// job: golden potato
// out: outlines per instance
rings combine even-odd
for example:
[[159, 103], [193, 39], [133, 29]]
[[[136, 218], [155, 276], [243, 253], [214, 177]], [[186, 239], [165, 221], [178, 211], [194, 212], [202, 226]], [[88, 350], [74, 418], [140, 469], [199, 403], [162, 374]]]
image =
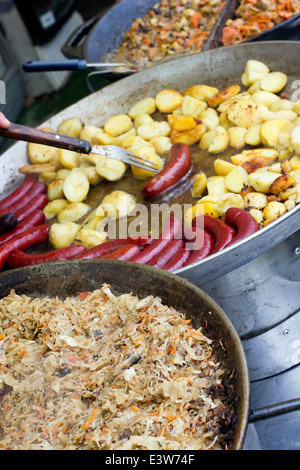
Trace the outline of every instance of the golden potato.
[[87, 248], [88, 249], [101, 244], [106, 241], [106, 240], [108, 236], [107, 232], [103, 231], [99, 231], [90, 229], [81, 229], [77, 236], [77, 240], [81, 242], [81, 244]]
[[270, 70], [268, 66], [262, 62], [260, 61], [251, 59], [247, 61], [245, 69], [243, 74], [242, 75], [241, 80], [244, 86], [248, 86], [247, 87], [260, 80], [270, 72]]
[[76, 222], [88, 213], [90, 209], [89, 205], [81, 202], [76, 202], [74, 203], [70, 203], [66, 205], [61, 209], [57, 215], [57, 219], [58, 223], [72, 222]]
[[70, 118], [61, 123], [59, 127], [58, 128], [58, 133], [64, 135], [76, 138], [79, 138], [84, 125], [80, 118]]
[[280, 101], [280, 97], [277, 95], [267, 91], [261, 90], [252, 94], [251, 99], [257, 104], [262, 104], [268, 107], [276, 102]]
[[164, 121], [153, 121], [152, 123], [148, 124], [144, 124], [138, 127], [137, 130], [137, 134], [145, 140], [150, 140], [155, 137], [162, 136], [169, 136], [170, 134], [171, 128], [168, 122]]
[[65, 168], [70, 169], [76, 168], [79, 166], [80, 162], [80, 154], [74, 151], [63, 149], [58, 149], [58, 157], [61, 163]]
[[229, 138], [229, 146], [232, 148], [240, 148], [244, 147], [246, 143], [245, 140], [245, 136], [247, 132], [247, 129], [243, 127], [237, 126], [233, 126], [235, 127], [232, 127], [227, 130]]
[[184, 91], [183, 94], [185, 96], [190, 96], [200, 101], [202, 101], [206, 102], [211, 98], [216, 95], [219, 91], [218, 88], [213, 87], [211, 86], [205, 85], [199, 84], [201, 85], [196, 85], [189, 88]]
[[39, 174], [38, 180], [46, 184], [47, 185], [52, 181], [56, 179], [56, 171], [47, 171]]
[[223, 151], [228, 147], [229, 143], [229, 136], [228, 131], [221, 126], [219, 126], [215, 129], [215, 133], [212, 139], [208, 148], [208, 152], [214, 154], [219, 153]]
[[64, 193], [63, 189], [64, 181], [63, 179], [57, 179], [48, 184], [47, 191], [47, 196], [50, 202], [51, 201], [58, 199], [64, 199]]
[[22, 167], [18, 168], [18, 171], [23, 174], [27, 175], [32, 174], [32, 175], [37, 174], [37, 175], [41, 174], [45, 172], [54, 172], [56, 168], [55, 165], [44, 163], [46, 164], [36, 164], [26, 165]]
[[249, 99], [241, 99], [232, 103], [228, 109], [226, 113], [228, 120], [232, 122], [237, 126], [243, 127], [247, 129], [258, 122], [260, 118], [260, 115], [258, 105]]
[[269, 220], [273, 220], [276, 219], [282, 215], [286, 212], [286, 208], [284, 204], [280, 202], [276, 201], [270, 201], [265, 207], [263, 211], [263, 215], [265, 219]]
[[213, 197], [219, 197], [223, 195], [228, 192], [228, 190], [225, 184], [225, 177], [221, 176], [212, 176], [207, 178], [207, 186], [208, 196]]
[[267, 195], [263, 193], [257, 192], [249, 192], [244, 198], [245, 208], [250, 207], [254, 207], [258, 209], [262, 209], [266, 206], [268, 201], [267, 199]]
[[261, 192], [267, 194], [271, 193], [270, 192], [270, 185], [282, 174], [267, 170], [266, 168], [262, 168], [248, 175], [250, 184], [257, 192]]
[[136, 204], [136, 200], [134, 196], [124, 191], [116, 190], [109, 194], [104, 197], [101, 203], [96, 212], [96, 215], [102, 215], [103, 211], [106, 216], [111, 219], [117, 219], [129, 215], [133, 210]]
[[134, 120], [139, 114], [151, 114], [155, 112], [156, 108], [156, 106], [155, 99], [151, 97], [147, 97], [143, 99], [142, 99], [132, 106], [128, 112], [129, 117]]
[[260, 87], [263, 91], [267, 91], [273, 93], [277, 93], [281, 91], [285, 86], [287, 82], [287, 75], [283, 73], [278, 71], [274, 71], [269, 73], [260, 80]]
[[164, 89], [157, 93], [155, 97], [155, 101], [156, 105], [160, 112], [165, 113], [170, 113], [181, 106], [183, 98], [183, 96], [179, 91], [172, 89]]
[[216, 129], [212, 129], [204, 133], [200, 140], [199, 145], [199, 147], [203, 150], [208, 150], [213, 138], [216, 134]]
[[194, 115], [196, 117], [207, 108], [207, 103], [204, 101], [200, 101], [195, 98], [188, 95], [185, 95], [182, 101], [180, 110], [183, 115], [190, 114]]
[[224, 179], [225, 185], [229, 192], [234, 193], [240, 193], [244, 187], [248, 186], [249, 184], [249, 179], [247, 171], [242, 167], [238, 166], [231, 171], [231, 172], [226, 175]]
[[293, 177], [285, 174], [282, 174], [273, 181], [270, 186], [269, 189], [272, 194], [278, 194], [283, 191], [284, 191], [292, 186], [294, 186], [296, 182]]
[[112, 145], [114, 142], [114, 137], [110, 134], [101, 130], [92, 135], [91, 139], [91, 143], [94, 145]]
[[65, 199], [55, 199], [47, 203], [43, 210], [46, 220], [50, 220], [57, 216], [57, 215], [63, 208], [64, 207], [70, 203]]
[[88, 125], [84, 126], [80, 133], [80, 139], [86, 140], [87, 141], [91, 143], [93, 135], [94, 135], [99, 132], [103, 132], [103, 130], [97, 126], [91, 125]]
[[263, 159], [270, 164], [278, 157], [278, 151], [274, 149], [264, 148], [254, 148], [256, 149], [244, 150], [240, 153], [232, 156], [231, 158], [232, 162], [236, 165], [242, 165], [244, 162], [253, 160], [254, 159], [261, 158]]
[[259, 124], [254, 124], [248, 128], [246, 134], [245, 132], [244, 140], [245, 138], [245, 143], [249, 145], [256, 146], [261, 144], [260, 130], [262, 125], [262, 123], [257, 123]]
[[[134, 153], [134, 154], [141, 157], [147, 161], [153, 163], [158, 171], [163, 167], [163, 161], [156, 152], [155, 150], [147, 146], [137, 145], [139, 146], [133, 146], [128, 149]], [[155, 172], [137, 167], [135, 166], [131, 166], [132, 176], [133, 174], [134, 178], [140, 180], [148, 178], [156, 173]]]
[[177, 131], [184, 131], [195, 128], [198, 122], [198, 121], [192, 114], [178, 115], [173, 114], [169, 114], [167, 118], [168, 118], [168, 122], [172, 128], [176, 130]]
[[195, 176], [191, 190], [192, 197], [198, 197], [203, 194], [206, 189], [207, 185], [207, 177], [205, 173], [201, 171], [199, 174], [195, 175]]
[[218, 106], [222, 103], [238, 94], [240, 92], [241, 88], [238, 84], [235, 84], [224, 89], [208, 100], [207, 103], [209, 107], [215, 108]]
[[114, 159], [106, 157], [98, 154], [96, 162], [96, 171], [99, 176], [109, 181], [117, 181], [121, 179], [124, 175], [127, 169], [127, 167], [125, 163], [121, 161]]
[[276, 148], [279, 142], [279, 134], [284, 133], [292, 134], [291, 133], [294, 127], [290, 121], [286, 119], [272, 119], [274, 120], [267, 121], [263, 123], [260, 130], [260, 134], [262, 142], [265, 145]]
[[90, 185], [87, 177], [82, 170], [76, 169], [72, 169], [69, 174], [63, 181], [63, 193], [66, 199], [70, 202], [82, 202], [86, 197], [90, 189]]
[[219, 123], [219, 116], [216, 110], [212, 108], [207, 108], [207, 109], [200, 113], [198, 117], [199, 117], [208, 130], [215, 129], [218, 127]]
[[67, 222], [62, 224], [56, 223], [52, 224], [50, 228], [49, 235], [49, 240], [54, 249], [60, 249], [70, 245], [75, 241], [79, 229], [79, 225], [73, 222]]
[[136, 129], [142, 125], [146, 124], [150, 124], [154, 122], [154, 120], [149, 114], [145, 113], [140, 113], [142, 114], [138, 114], [134, 120], [134, 125], [135, 129]]
[[171, 129], [170, 137], [171, 139], [172, 144], [177, 143], [184, 143], [188, 145], [192, 145], [200, 141], [206, 130], [205, 124], [201, 123], [199, 124], [198, 124], [192, 129], [185, 131], [176, 131], [175, 129]]
[[236, 168], [236, 164], [235, 166], [234, 164], [221, 159], [216, 159], [214, 162], [214, 168], [216, 175], [223, 176], [225, 176], [232, 171], [232, 170]]
[[133, 127], [133, 123], [131, 119], [128, 115], [124, 114], [121, 114], [113, 116], [112, 117], [108, 119], [104, 126], [104, 132], [114, 137], [116, 137], [127, 132]]
[[151, 139], [150, 142], [153, 146], [156, 153], [161, 155], [167, 153], [171, 149], [172, 145], [170, 137], [166, 136], [158, 136]]
[[225, 214], [226, 211], [231, 207], [237, 207], [243, 209], [244, 209], [244, 202], [243, 198], [239, 194], [233, 193], [227, 193], [221, 196], [220, 196], [217, 202], [214, 207], [217, 212], [221, 215]]

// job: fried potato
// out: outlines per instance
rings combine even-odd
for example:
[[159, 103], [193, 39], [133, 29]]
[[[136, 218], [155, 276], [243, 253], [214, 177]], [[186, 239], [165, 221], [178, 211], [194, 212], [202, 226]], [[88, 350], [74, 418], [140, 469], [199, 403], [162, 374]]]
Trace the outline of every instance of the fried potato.
[[145, 113], [140, 113], [142, 114], [138, 114], [134, 120], [134, 125], [135, 129], [136, 129], [142, 125], [146, 124], [150, 124], [154, 122], [154, 120], [149, 114]]
[[18, 171], [23, 174], [40, 174], [46, 172], [54, 172], [56, 168], [55, 165], [51, 164], [34, 164], [30, 165], [26, 165], [22, 167], [19, 168]]
[[124, 114], [121, 114], [113, 116], [112, 117], [108, 119], [104, 126], [104, 132], [114, 137], [116, 137], [127, 132], [133, 127], [133, 123], [131, 119], [128, 115]]
[[245, 140], [245, 136], [247, 132], [247, 129], [243, 127], [237, 126], [233, 126], [235, 127], [232, 127], [227, 130], [229, 138], [229, 146], [232, 148], [240, 148], [244, 147], [246, 143]]
[[292, 123], [287, 119], [272, 119], [274, 120], [267, 121], [262, 124], [260, 131], [261, 140], [263, 144], [272, 147], [276, 148], [279, 143], [279, 134], [284, 133], [292, 134], [291, 133], [294, 127]]
[[52, 180], [53, 182], [56, 178], [56, 171], [46, 171], [39, 174], [38, 179], [38, 180], [46, 184], [47, 186]]
[[244, 201], [242, 197], [238, 194], [229, 192], [219, 197], [218, 200], [215, 205], [214, 208], [219, 214], [219, 215], [223, 215], [230, 207], [237, 207], [243, 209], [244, 209]]
[[271, 164], [278, 156], [278, 151], [274, 149], [264, 148], [254, 148], [256, 149], [244, 150], [238, 154], [231, 156], [231, 161], [236, 165], [242, 165], [244, 162], [259, 158], [263, 159], [266, 164]]
[[254, 207], [258, 209], [262, 209], [266, 206], [268, 201], [267, 199], [267, 195], [263, 193], [259, 192], [249, 192], [244, 198], [244, 200], [245, 208], [250, 207]]
[[97, 155], [96, 164], [96, 171], [99, 176], [109, 181], [117, 181], [121, 179], [124, 175], [127, 169], [127, 167], [125, 163], [121, 161], [106, 157], [107, 156]]
[[145, 140], [150, 140], [155, 137], [162, 136], [169, 136], [170, 134], [171, 128], [168, 122], [162, 121], [153, 121], [152, 123], [148, 124], [144, 124], [138, 127], [137, 130], [137, 134]]
[[216, 159], [214, 162], [214, 168], [216, 175], [221, 176], [225, 176], [229, 173], [234, 169], [236, 168], [236, 164], [235, 166], [234, 164], [221, 159]]
[[184, 143], [188, 145], [192, 145], [200, 141], [206, 130], [205, 124], [201, 123], [199, 124], [198, 124], [192, 129], [185, 131], [177, 131], [174, 129], [171, 130], [170, 136], [172, 144], [177, 143]]
[[281, 91], [285, 86], [287, 82], [287, 75], [283, 73], [278, 71], [274, 71], [269, 73], [260, 80], [260, 88], [264, 91], [270, 92], [273, 93], [277, 93]]
[[224, 89], [208, 100], [207, 103], [209, 107], [215, 108], [218, 106], [222, 103], [238, 94], [240, 92], [241, 88], [238, 84], [235, 84]]
[[162, 155], [166, 153], [171, 149], [172, 145], [172, 143], [170, 137], [166, 136], [158, 136], [151, 139], [150, 142], [153, 146], [157, 154]]
[[80, 133], [80, 139], [86, 140], [87, 141], [91, 143], [92, 142], [92, 138], [96, 133], [103, 132], [103, 128], [102, 130], [100, 127], [92, 125], [87, 125], [85, 126], [84, 126]]
[[195, 128], [198, 122], [198, 121], [192, 114], [178, 115], [173, 114], [169, 114], [167, 118], [169, 123], [171, 127], [177, 131], [184, 131]]
[[219, 92], [218, 88], [206, 85], [199, 84], [201, 85], [196, 85], [189, 88], [184, 91], [183, 94], [185, 96], [190, 96], [200, 101], [202, 101], [206, 102], [214, 96]]
[[69, 202], [65, 199], [56, 199], [47, 203], [43, 210], [46, 220], [50, 220], [57, 216], [57, 215], [65, 206], [69, 204]]
[[282, 174], [272, 182], [269, 188], [270, 192], [273, 194], [278, 194], [283, 191], [284, 191], [292, 186], [294, 186], [296, 182], [293, 177], [292, 177], [288, 175]]
[[82, 202], [86, 197], [90, 189], [90, 185], [87, 177], [82, 170], [77, 169], [73, 169], [66, 178], [63, 182], [63, 193], [66, 199], [70, 202]]
[[97, 185], [104, 179], [97, 173], [96, 168], [94, 165], [90, 165], [84, 168], [80, 168], [86, 176], [91, 186], [92, 185]]
[[200, 140], [199, 145], [199, 147], [203, 150], [208, 150], [213, 138], [216, 134], [216, 129], [212, 129], [204, 133]]
[[100, 206], [97, 208], [96, 215], [102, 215], [104, 211], [104, 215], [111, 219], [117, 219], [129, 215], [133, 210], [136, 204], [136, 200], [134, 196], [124, 191], [117, 190], [105, 196], [101, 202]]
[[225, 176], [224, 181], [226, 187], [229, 192], [234, 193], [240, 193], [244, 187], [245, 187], [249, 185], [249, 179], [247, 171], [242, 167], [238, 166], [235, 168], [229, 173]]
[[165, 113], [170, 113], [181, 106], [183, 98], [183, 96], [179, 91], [172, 89], [164, 89], [157, 93], [155, 97], [155, 101], [156, 105], [160, 112]]
[[208, 152], [214, 154], [219, 153], [223, 151], [228, 147], [229, 141], [229, 135], [226, 129], [225, 130], [222, 126], [218, 126], [215, 130], [215, 133], [210, 143], [208, 148]]
[[79, 225], [73, 222], [67, 222], [62, 224], [56, 223], [52, 224], [50, 228], [49, 235], [49, 240], [54, 249], [60, 249], [70, 245], [75, 241], [79, 229]]
[[80, 163], [80, 154], [74, 151], [63, 149], [58, 149], [58, 156], [59, 160], [64, 167], [68, 169], [72, 169], [78, 167]]
[[198, 197], [202, 195], [206, 189], [207, 185], [207, 177], [205, 173], [201, 171], [199, 174], [195, 175], [194, 182], [193, 180], [193, 185], [191, 189], [191, 193], [192, 197]]
[[84, 125], [80, 118], [75, 117], [66, 120], [59, 125], [58, 129], [58, 133], [64, 135], [76, 138], [79, 138], [81, 132], [84, 127]]
[[64, 193], [63, 189], [64, 181], [63, 179], [58, 179], [57, 177], [57, 179], [48, 184], [47, 191], [47, 196], [50, 202], [51, 201], [58, 199], [64, 199]]
[[270, 72], [270, 70], [268, 66], [262, 62], [257, 60], [248, 60], [243, 74], [242, 75], [241, 80], [244, 86], [248, 86], [247, 87], [260, 80]]
[[270, 201], [265, 207], [263, 211], [263, 215], [266, 220], [275, 220], [286, 212], [286, 208], [284, 204], [280, 202], [276, 201]]
[[218, 127], [219, 123], [219, 116], [216, 110], [212, 108], [207, 108], [207, 109], [200, 113], [198, 117], [201, 120], [208, 130], [215, 129]]
[[226, 113], [227, 119], [237, 126], [243, 127], [247, 129], [258, 122], [260, 118], [259, 108], [252, 100], [248, 99], [241, 99], [232, 103], [229, 107]]
[[134, 120], [139, 114], [149, 114], [149, 115], [155, 112], [156, 108], [156, 104], [155, 99], [151, 97], [147, 97], [139, 101], [129, 109], [128, 114], [130, 118]]
[[190, 114], [194, 115], [196, 117], [206, 109], [207, 109], [207, 103], [204, 101], [200, 101], [195, 98], [188, 95], [185, 95], [182, 101], [180, 110], [183, 115]]
[[281, 177], [281, 173], [277, 173], [269, 170], [265, 168], [261, 168], [263, 169], [259, 169], [252, 173], [248, 175], [249, 179], [249, 184], [254, 187], [255, 191], [263, 193], [268, 194], [270, 193], [270, 186], [280, 175]]
[[81, 202], [76, 202], [74, 203], [70, 203], [66, 205], [61, 209], [57, 215], [57, 219], [58, 223], [72, 222], [76, 222], [88, 213], [90, 209], [89, 205]]
[[[163, 167], [163, 161], [161, 157], [157, 154], [155, 150], [146, 145], [146, 146], [139, 145], [137, 146], [133, 146], [128, 149], [134, 153], [134, 154], [145, 159], [145, 160], [154, 164], [156, 169], [159, 170]], [[135, 179], [142, 180], [150, 177], [155, 174], [155, 172], [137, 167], [132, 165], [131, 168], [132, 174]]]
[[249, 145], [256, 146], [261, 144], [260, 130], [262, 125], [262, 123], [257, 123], [259, 124], [254, 124], [248, 128], [246, 134], [245, 132], [244, 140], [245, 138], [245, 143]]
[[94, 145], [112, 145], [114, 141], [114, 137], [110, 134], [101, 130], [92, 135], [91, 139], [91, 143]]
[[268, 107], [276, 102], [280, 101], [280, 97], [277, 95], [267, 91], [261, 90], [252, 94], [251, 99], [257, 104], [264, 105]]
[[88, 249], [101, 244], [106, 241], [106, 240], [108, 236], [107, 232], [103, 231], [99, 231], [90, 229], [81, 229], [78, 234], [76, 238], [76, 240], [80, 241], [83, 246]]
[[212, 176], [207, 178], [207, 186], [208, 196], [213, 197], [219, 197], [223, 195], [228, 192], [228, 190], [225, 184], [225, 177], [221, 176]]

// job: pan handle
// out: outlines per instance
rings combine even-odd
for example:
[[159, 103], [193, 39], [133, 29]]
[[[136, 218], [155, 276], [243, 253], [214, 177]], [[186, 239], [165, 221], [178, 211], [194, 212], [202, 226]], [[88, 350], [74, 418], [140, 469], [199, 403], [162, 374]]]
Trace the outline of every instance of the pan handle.
[[265, 407], [250, 411], [248, 421], [252, 423], [259, 420], [266, 419], [272, 417], [290, 412], [300, 410], [300, 398], [295, 398], [297, 399], [293, 399]]
[[83, 24], [78, 27], [69, 37], [62, 47], [61, 51], [67, 58], [71, 59], [75, 58], [76, 59], [85, 59], [84, 48], [86, 39], [88, 34], [96, 23], [98, 22], [102, 15], [102, 14], [93, 17]]

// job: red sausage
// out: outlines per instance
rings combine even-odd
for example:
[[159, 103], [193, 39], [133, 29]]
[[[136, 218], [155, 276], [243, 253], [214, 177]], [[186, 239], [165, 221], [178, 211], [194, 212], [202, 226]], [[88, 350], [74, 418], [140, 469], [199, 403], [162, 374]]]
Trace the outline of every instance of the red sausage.
[[235, 229], [237, 233], [233, 240], [226, 246], [230, 246], [235, 243], [245, 238], [259, 230], [260, 228], [259, 224], [255, 220], [248, 212], [239, 208], [234, 207], [227, 209], [225, 216], [225, 222], [231, 226]]
[[40, 193], [35, 196], [34, 196], [32, 200], [22, 208], [18, 211], [14, 213], [20, 223], [23, 220], [30, 214], [34, 211], [38, 209], [42, 210], [46, 205], [48, 203], [48, 199], [47, 195], [43, 193]]
[[86, 248], [82, 245], [73, 245], [60, 249], [54, 250], [50, 252], [42, 254], [31, 254], [25, 253], [20, 250], [14, 250], [8, 255], [7, 262], [11, 267], [16, 268], [25, 266], [38, 264], [49, 261], [60, 260], [72, 259], [76, 255], [86, 250]]
[[153, 176], [146, 184], [143, 189], [143, 194], [146, 199], [152, 199], [157, 197], [167, 190], [176, 185], [190, 170], [192, 165], [192, 156], [190, 148], [187, 144], [177, 143], [172, 146], [170, 153], [170, 159], [159, 173]]
[[220, 219], [216, 218], [206, 215], [195, 216], [191, 224], [194, 226], [204, 227], [204, 230], [208, 232], [212, 236], [214, 240], [214, 247], [210, 254], [213, 254], [223, 249], [232, 241], [236, 234], [235, 230], [229, 225]]
[[3, 243], [5, 243], [14, 237], [18, 235], [32, 227], [43, 224], [45, 221], [45, 216], [42, 210], [36, 210], [22, 221], [23, 222], [18, 223], [16, 227], [12, 230], [4, 234], [0, 235], [0, 248]]
[[184, 247], [180, 249], [179, 249], [175, 255], [163, 268], [163, 270], [170, 272], [172, 272], [179, 269], [185, 265], [185, 264], [188, 260], [192, 252], [192, 250], [190, 250], [185, 247]]
[[0, 247], [0, 270], [2, 269], [6, 261], [9, 254], [13, 251], [17, 249], [24, 251], [29, 249], [34, 246], [38, 245], [47, 241], [49, 236], [50, 225], [44, 224], [32, 228], [16, 236], [2, 245]]
[[86, 251], [76, 256], [75, 255], [75, 259], [93, 259], [100, 258], [105, 255], [111, 253], [120, 247], [130, 244], [135, 244], [142, 247], [147, 245], [151, 243], [153, 239], [150, 237], [141, 237], [131, 238], [129, 237], [124, 239], [118, 239], [110, 241], [105, 242], [101, 244], [85, 250]]
[[[25, 194], [25, 195], [19, 198], [19, 199], [9, 206], [10, 208], [10, 212], [15, 213], [19, 211], [33, 199], [37, 194], [42, 193], [46, 193], [47, 189], [47, 187], [45, 183], [37, 181], [34, 182], [34, 183]], [[0, 211], [0, 216], [2, 212], [3, 211]]]
[[132, 245], [126, 245], [117, 249], [111, 253], [102, 256], [101, 259], [111, 259], [127, 261], [131, 260], [131, 258], [141, 251], [140, 250], [139, 246], [135, 244], [130, 244]]
[[184, 266], [186, 266], [201, 260], [205, 258], [211, 254], [214, 247], [214, 240], [212, 236], [207, 232], [203, 230], [203, 242], [202, 246], [198, 249], [191, 250], [191, 254], [190, 256], [185, 263]]
[[[29, 176], [26, 176], [25, 178], [18, 188], [9, 195], [0, 201], [0, 208], [1, 214], [4, 209], [9, 209], [9, 207], [21, 199], [36, 181], [33, 177]], [[10, 210], [6, 210], [7, 213]]]
[[159, 238], [155, 240], [141, 252], [131, 259], [131, 261], [136, 262], [142, 264], [146, 264], [164, 248], [170, 240], [174, 238], [182, 229], [182, 225], [181, 221], [177, 217], [171, 216], [168, 221], [165, 225]]
[[184, 248], [184, 241], [180, 239], [171, 239], [162, 250], [147, 263], [150, 266], [158, 268], [163, 268], [175, 255], [178, 251], [180, 249]]

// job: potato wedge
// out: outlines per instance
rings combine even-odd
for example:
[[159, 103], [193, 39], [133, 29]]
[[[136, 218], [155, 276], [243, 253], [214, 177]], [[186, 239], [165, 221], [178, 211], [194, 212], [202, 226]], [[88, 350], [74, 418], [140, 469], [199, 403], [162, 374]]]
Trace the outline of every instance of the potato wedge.
[[114, 138], [112, 144], [115, 145], [122, 147], [124, 147], [124, 141], [125, 143], [128, 139], [128, 138], [136, 136], [136, 130], [133, 126], [130, 130]]
[[108, 119], [104, 126], [104, 132], [114, 137], [116, 137], [127, 132], [133, 127], [133, 123], [130, 117], [126, 114], [120, 114], [118, 115], [112, 116], [112, 117]]
[[140, 113], [142, 114], [138, 114], [134, 120], [134, 125], [135, 129], [136, 129], [142, 125], [146, 124], [150, 124], [154, 122], [154, 120], [149, 114], [145, 113]]
[[151, 139], [150, 142], [153, 146], [157, 154], [162, 155], [166, 153], [171, 149], [172, 145], [172, 143], [170, 137], [166, 136], [158, 136]]
[[268, 66], [262, 62], [257, 60], [252, 60], [252, 59], [247, 61], [245, 69], [242, 75], [241, 80], [244, 86], [248, 86], [247, 87], [260, 80], [270, 72], [270, 70]]
[[70, 203], [66, 205], [61, 209], [57, 215], [57, 222], [59, 223], [72, 222], [76, 222], [88, 213], [90, 209], [89, 205], [81, 202], [76, 202], [74, 203]]
[[86, 197], [90, 189], [90, 185], [87, 177], [82, 170], [77, 169], [73, 169], [66, 178], [63, 182], [63, 193], [66, 199], [70, 202], [82, 202]]
[[176, 131], [175, 129], [171, 129], [170, 137], [172, 144], [177, 143], [184, 143], [188, 145], [192, 145], [200, 141], [206, 130], [206, 126], [202, 123], [201, 123], [199, 124], [198, 124], [192, 129], [185, 131], [179, 132], [181, 131]]
[[295, 170], [300, 169], [300, 156], [296, 155], [292, 157], [289, 161], [291, 166], [291, 170]]
[[249, 184], [254, 187], [255, 191], [263, 193], [268, 194], [270, 193], [270, 185], [282, 174], [271, 171], [270, 171], [265, 168], [262, 168], [248, 175], [249, 179]]
[[127, 169], [127, 167], [125, 163], [121, 161], [109, 158], [104, 156], [98, 155], [96, 162], [96, 171], [99, 176], [109, 181], [117, 181], [121, 179], [124, 175]]
[[59, 127], [58, 128], [58, 133], [64, 135], [76, 138], [79, 138], [81, 132], [84, 127], [84, 125], [80, 118], [70, 118], [61, 123]]
[[199, 147], [203, 150], [208, 150], [213, 138], [216, 134], [216, 129], [212, 129], [204, 133], [200, 140], [199, 145]]
[[206, 102], [214, 96], [219, 92], [218, 88], [206, 85], [199, 84], [201, 85], [196, 85], [189, 88], [184, 91], [183, 94], [185, 96], [190, 96], [200, 101], [202, 101]]
[[261, 210], [251, 207], [247, 212], [251, 215], [258, 224], [260, 224], [262, 223], [264, 218], [263, 213]]
[[202, 112], [198, 115], [198, 118], [201, 119], [201, 120], [208, 130], [215, 129], [218, 127], [219, 123], [219, 116], [216, 110], [212, 108], [208, 108]]
[[248, 128], [246, 134], [245, 132], [244, 140], [245, 138], [245, 143], [249, 145], [256, 146], [261, 144], [260, 130], [262, 125], [262, 123], [258, 123], [253, 125]]
[[286, 119], [272, 119], [274, 120], [267, 121], [262, 124], [260, 131], [261, 140], [263, 144], [272, 147], [276, 148], [279, 143], [279, 134], [284, 133], [292, 134], [291, 133], [294, 127], [290, 121]]
[[114, 142], [114, 136], [113, 136], [110, 134], [101, 130], [92, 135], [91, 139], [91, 143], [94, 145], [112, 145]]
[[46, 220], [50, 220], [56, 217], [57, 215], [63, 208], [64, 207], [70, 203], [65, 199], [56, 199], [47, 203], [43, 210]]
[[171, 127], [177, 131], [184, 131], [195, 128], [198, 122], [198, 120], [191, 114], [181, 115], [169, 114], [167, 118], [169, 123]]
[[201, 171], [199, 174], [195, 175], [195, 176], [191, 190], [192, 197], [198, 197], [202, 195], [206, 189], [207, 185], [207, 177], [205, 173]]
[[264, 105], [268, 107], [276, 102], [280, 101], [280, 97], [274, 93], [272, 93], [267, 91], [261, 90], [252, 94], [251, 98], [256, 104], [260, 104]]
[[225, 176], [224, 181], [226, 187], [229, 192], [234, 193], [240, 193], [244, 187], [245, 187], [249, 185], [249, 179], [247, 171], [242, 167], [238, 166], [235, 168], [229, 173]]
[[48, 184], [47, 191], [47, 196], [50, 202], [51, 201], [58, 199], [63, 199], [65, 198], [63, 189], [64, 181], [63, 179], [58, 179], [57, 177], [57, 179]]
[[229, 138], [229, 146], [232, 148], [240, 148], [244, 147], [246, 143], [245, 140], [245, 134], [247, 133], [247, 129], [243, 127], [238, 126], [234, 126], [232, 127], [231, 127], [227, 130]]
[[161, 113], [170, 113], [181, 106], [183, 98], [183, 95], [178, 91], [174, 89], [164, 89], [157, 93], [155, 97], [155, 102], [157, 107]]
[[52, 224], [49, 233], [49, 240], [54, 249], [60, 249], [70, 245], [75, 241], [79, 229], [79, 225], [73, 222], [67, 222], [63, 224], [56, 223]]
[[83, 229], [79, 231], [79, 232], [76, 239], [81, 242], [81, 244], [87, 248], [88, 249], [101, 244], [106, 241], [106, 240], [108, 236], [107, 232], [88, 229]]
[[219, 153], [223, 151], [228, 147], [229, 143], [229, 136], [228, 131], [221, 126], [219, 126], [215, 129], [215, 133], [212, 139], [208, 148], [208, 152], [211, 153], [215, 154]]
[[293, 177], [285, 174], [282, 174], [282, 175], [275, 179], [271, 184], [269, 188], [270, 192], [273, 194], [278, 194], [281, 192], [286, 190], [292, 186], [293, 186], [297, 183], [296, 182]]
[[236, 102], [241, 99], [250, 99], [251, 97], [249, 93], [247, 92], [241, 92], [239, 93], [219, 104], [219, 105], [217, 108], [218, 112], [221, 113], [226, 112], [231, 104]]
[[152, 114], [156, 111], [156, 106], [155, 99], [151, 97], [147, 97], [139, 101], [129, 109], [128, 113], [129, 117], [133, 120], [140, 114]]
[[216, 159], [214, 162], [214, 168], [216, 175], [221, 176], [225, 176], [229, 173], [234, 169], [236, 168], [236, 164], [235, 166], [234, 164], [221, 159]]
[[237, 84], [230, 86], [220, 91], [215, 95], [207, 101], [208, 106], [212, 108], [216, 108], [218, 106], [222, 103], [238, 94], [242, 88]]
[[56, 171], [46, 171], [39, 174], [38, 179], [38, 180], [46, 184], [47, 186], [52, 180], [53, 182], [56, 178]]
[[273, 71], [275, 72], [271, 72], [265, 76], [260, 80], [260, 88], [264, 91], [270, 92], [273, 93], [277, 93], [281, 91], [285, 86], [287, 83], [287, 75], [284, 73], [277, 71]]
[[96, 215], [97, 209], [93, 209], [95, 210], [90, 211], [83, 221], [80, 225], [80, 230], [85, 229], [101, 231], [103, 231], [105, 226], [107, 222], [107, 220], [105, 216], [104, 211], [102, 211], [102, 214]]
[[278, 156], [278, 151], [274, 149], [264, 148], [255, 148], [257, 149], [244, 150], [240, 153], [232, 156], [231, 158], [232, 162], [236, 165], [242, 165], [244, 162], [259, 158], [265, 159], [266, 163], [268, 160], [268, 164], [271, 164]]

